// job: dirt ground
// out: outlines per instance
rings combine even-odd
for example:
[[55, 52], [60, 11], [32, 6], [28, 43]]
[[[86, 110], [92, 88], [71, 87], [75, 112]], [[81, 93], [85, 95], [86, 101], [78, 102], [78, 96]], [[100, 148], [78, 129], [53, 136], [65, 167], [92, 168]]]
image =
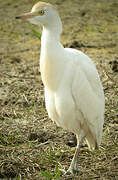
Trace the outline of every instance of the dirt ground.
[[[32, 26], [27, 22], [15, 19], [15, 16], [30, 10], [33, 4], [38, 1], [33, 0], [6, 0], [0, 2], [0, 179], [37, 180], [48, 179], [67, 179], [82, 180], [87, 179], [114, 180], [118, 180], [118, 1], [114, 0], [52, 0], [48, 1], [57, 6], [63, 23], [63, 31], [61, 41], [64, 46], [77, 48], [81, 50], [91, 57], [95, 63], [98, 69], [104, 87], [106, 106], [104, 129], [102, 143], [99, 151], [91, 151], [84, 145], [79, 156], [79, 160], [80, 174], [75, 176], [63, 177], [60, 169], [64, 169], [67, 170], [73, 156], [76, 144], [75, 138], [73, 134], [57, 127], [48, 117], [45, 107], [43, 92], [43, 86], [40, 75], [39, 69], [40, 47], [40, 40], [33, 35]], [[41, 33], [41, 28], [33, 26], [35, 29]]]

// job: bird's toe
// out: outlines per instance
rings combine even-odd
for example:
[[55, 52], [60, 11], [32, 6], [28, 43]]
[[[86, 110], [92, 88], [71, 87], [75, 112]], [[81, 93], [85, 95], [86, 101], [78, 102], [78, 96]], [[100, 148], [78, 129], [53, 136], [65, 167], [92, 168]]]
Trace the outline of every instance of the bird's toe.
[[79, 174], [79, 172], [78, 168], [74, 169], [70, 168], [63, 174], [66, 175], [70, 175]]
[[68, 169], [64, 174], [64, 176], [69, 175], [73, 175], [73, 171]]

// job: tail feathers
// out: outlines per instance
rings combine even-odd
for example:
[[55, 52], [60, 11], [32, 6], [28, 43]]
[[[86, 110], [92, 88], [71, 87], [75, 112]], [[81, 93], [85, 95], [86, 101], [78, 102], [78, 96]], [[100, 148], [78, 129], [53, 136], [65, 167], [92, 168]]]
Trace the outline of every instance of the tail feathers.
[[89, 149], [93, 150], [97, 149], [95, 150], [98, 150], [101, 143], [102, 135], [102, 127], [99, 128], [99, 127], [96, 129], [92, 127], [94, 126], [90, 127], [92, 126], [86, 126], [86, 129], [85, 129], [87, 133], [86, 136], [86, 141], [88, 145]]
[[86, 141], [88, 145], [89, 149], [94, 150], [98, 150], [99, 148], [100, 143], [97, 141], [97, 139], [90, 134], [89, 133], [86, 137]]

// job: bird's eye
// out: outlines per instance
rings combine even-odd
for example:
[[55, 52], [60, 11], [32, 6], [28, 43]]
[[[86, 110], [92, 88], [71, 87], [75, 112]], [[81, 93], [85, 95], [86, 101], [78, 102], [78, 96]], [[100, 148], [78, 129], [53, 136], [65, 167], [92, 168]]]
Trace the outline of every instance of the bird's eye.
[[39, 11], [39, 15], [44, 15], [45, 11], [44, 13], [44, 10], [40, 10], [42, 11]]

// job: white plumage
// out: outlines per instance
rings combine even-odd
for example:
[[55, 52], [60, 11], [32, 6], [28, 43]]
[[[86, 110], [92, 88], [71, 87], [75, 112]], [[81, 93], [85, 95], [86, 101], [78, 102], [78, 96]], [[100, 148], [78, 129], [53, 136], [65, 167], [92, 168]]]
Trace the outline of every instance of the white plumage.
[[74, 156], [70, 166], [67, 173], [73, 173], [74, 171], [78, 171], [77, 160], [78, 153], [82, 142], [85, 137], [88, 145], [92, 150], [98, 148], [101, 142], [102, 134], [104, 119], [104, 94], [100, 79], [97, 71], [95, 66], [89, 57], [80, 51], [70, 48], [64, 48], [60, 42], [60, 35], [62, 31], [62, 24], [58, 13], [56, 9], [49, 3], [39, 2], [33, 7], [31, 12], [17, 17], [17, 18], [21, 18], [28, 19], [31, 23], [36, 24], [43, 24], [43, 31], [41, 41], [41, 45], [40, 68], [42, 80], [44, 84], [45, 90], [45, 96], [46, 108], [48, 112], [49, 117], [59, 126], [72, 132], [76, 134], [78, 142], [77, 148]]

